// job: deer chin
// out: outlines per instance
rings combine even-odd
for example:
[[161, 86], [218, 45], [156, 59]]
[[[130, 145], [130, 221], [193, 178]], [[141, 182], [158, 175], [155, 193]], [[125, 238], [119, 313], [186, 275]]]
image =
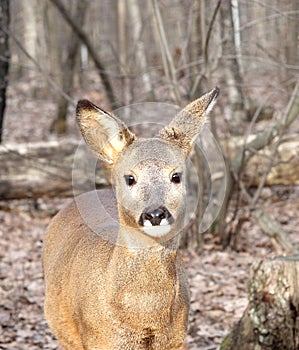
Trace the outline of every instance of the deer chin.
[[155, 225], [153, 226], [149, 220], [145, 220], [144, 222], [144, 226], [142, 227], [142, 231], [148, 235], [154, 237], [161, 237], [169, 233], [171, 229], [171, 225], [169, 223], [167, 219], [163, 219], [160, 224], [161, 225]]

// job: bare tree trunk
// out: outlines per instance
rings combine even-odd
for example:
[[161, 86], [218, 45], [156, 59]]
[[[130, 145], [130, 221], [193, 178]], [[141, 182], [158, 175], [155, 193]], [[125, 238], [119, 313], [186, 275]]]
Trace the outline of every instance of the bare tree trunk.
[[230, 130], [233, 135], [243, 135], [246, 127], [245, 123], [246, 119], [245, 100], [242, 91], [242, 79], [240, 73], [240, 69], [236, 58], [237, 52], [236, 53], [234, 30], [232, 14], [232, 6], [230, 0], [221, 1], [220, 12], [220, 18], [222, 42], [223, 67], [227, 85], [228, 101], [228, 105], [226, 108], [226, 118], [229, 122]]
[[52, 78], [58, 86], [62, 86], [62, 69], [61, 65], [62, 55], [62, 51], [59, 46], [59, 36], [61, 35], [60, 30], [57, 19], [57, 10], [50, 3], [46, 1], [45, 6], [44, 23], [46, 36], [46, 44], [49, 49], [50, 47], [48, 60], [49, 64], [48, 72], [49, 72]]
[[50, 0], [58, 9], [65, 20], [68, 23], [75, 33], [85, 45], [98, 71], [101, 78], [106, 91], [106, 93], [112, 108], [118, 108], [118, 103], [115, 96], [109, 77], [101, 60], [90, 40], [86, 33], [83, 30], [76, 22], [76, 21], [69, 13], [63, 4], [60, 0]]
[[[193, 2], [193, 16], [192, 27], [191, 38], [189, 44], [189, 55], [191, 63], [198, 61], [198, 62], [199, 63], [200, 58], [202, 55], [202, 45], [204, 35], [202, 33], [202, 27], [206, 27], [202, 24], [202, 3], [204, 3], [204, 1]], [[191, 68], [191, 72], [195, 75], [199, 74], [199, 64], [198, 64]], [[195, 77], [191, 77], [192, 81], [193, 81]]]
[[154, 18], [156, 25], [158, 29], [160, 40], [160, 46], [163, 64], [163, 67], [171, 88], [171, 92], [173, 100], [179, 105], [181, 105], [181, 96], [177, 79], [175, 66], [172, 55], [171, 55], [168, 43], [162, 18], [159, 6], [157, 0], [152, 0], [152, 5], [154, 14]]
[[[73, 88], [73, 84], [75, 71], [76, 62], [80, 45], [80, 41], [78, 37], [74, 36], [72, 32], [70, 32], [66, 40], [67, 46], [67, 51], [65, 59], [62, 62], [60, 71], [62, 75], [62, 89], [66, 95], [70, 96], [72, 92]], [[67, 119], [67, 112], [69, 101], [60, 94], [58, 98], [57, 111], [57, 115], [55, 119], [51, 129], [57, 133], [62, 134], [66, 132], [67, 128], [66, 117]], [[77, 2], [75, 7], [73, 16], [76, 20], [77, 24], [81, 27], [83, 27], [85, 14], [87, 9], [87, 0], [81, 0]]]
[[198, 254], [202, 253], [203, 245], [203, 236], [201, 231], [200, 233], [200, 224], [202, 221], [204, 212], [204, 208], [206, 205], [206, 200], [207, 178], [205, 172], [205, 166], [202, 152], [196, 146], [191, 155], [193, 164], [196, 169], [198, 178], [196, 179], [192, 179], [192, 172], [188, 180], [188, 184], [189, 183], [187, 195], [190, 198], [194, 197], [194, 193], [197, 193], [198, 201], [196, 204], [196, 209], [194, 213], [194, 217], [191, 218], [186, 229], [184, 231], [180, 244], [181, 248], [187, 249], [191, 249]]
[[252, 266], [248, 289], [248, 296], [249, 304], [241, 319], [222, 343], [220, 350], [227, 350], [298, 350], [299, 347], [299, 255], [284, 256], [258, 262]]
[[[36, 1], [24, 0], [22, 2], [23, 24], [24, 25], [23, 38], [24, 42], [23, 43], [25, 49], [33, 58], [37, 59], [37, 42], [38, 44], [37, 35], [38, 32], [37, 27], [36, 14], [37, 10]], [[26, 74], [29, 78], [34, 78], [35, 73], [34, 69], [30, 69]], [[30, 66], [31, 62], [29, 60], [25, 63]]]
[[150, 75], [147, 71], [148, 68], [146, 54], [145, 50], [144, 43], [141, 39], [142, 25], [142, 20], [139, 5], [140, 7], [140, 3], [136, 0], [131, 0], [129, 3], [129, 7], [131, 14], [133, 38], [134, 42], [133, 43], [136, 47], [136, 52], [137, 64], [139, 64], [141, 71], [142, 79], [147, 100], [154, 101], [155, 98]]
[[[8, 76], [10, 53], [9, 49], [9, 45], [8, 30], [10, 17], [9, 4], [9, 0], [2, 0], [0, 3], [0, 144], [2, 140], [2, 131], [3, 127], [4, 115], [6, 104], [6, 91], [8, 83]], [[2, 31], [1, 28], [5, 29], [5, 31]]]
[[292, 76], [298, 71], [299, 49], [298, 40], [299, 35], [298, 22], [298, 18], [299, 4], [298, 0], [292, 0], [289, 5], [290, 7], [291, 13], [286, 20], [287, 20], [286, 39], [286, 59], [287, 63], [290, 67], [289, 71], [289, 75]]
[[[190, 51], [189, 55], [192, 63], [197, 61], [200, 62], [200, 59], [204, 60], [204, 46], [206, 35], [206, 13], [205, 0], [200, 0], [202, 1], [194, 2], [194, 16], [192, 32], [193, 43], [191, 40]], [[191, 69], [192, 74], [191, 78], [190, 99], [192, 100], [197, 98], [201, 96], [204, 93], [202, 92], [207, 90], [203, 83], [206, 79], [205, 72], [205, 64], [196, 64]]]
[[130, 84], [128, 76], [129, 72], [128, 63], [128, 53], [127, 48], [128, 42], [126, 26], [127, 24], [127, 4], [126, 0], [118, 0], [118, 9], [117, 7], [118, 15], [118, 46], [120, 66], [121, 80], [121, 90], [122, 96], [121, 100], [123, 105], [127, 105], [130, 104]]
[[241, 36], [240, 27], [240, 23], [239, 4], [238, 0], [232, 0], [231, 5], [232, 3], [232, 14], [234, 33], [234, 38], [236, 53], [237, 54], [236, 59], [237, 60], [241, 76], [243, 73], [243, 67], [241, 58], [242, 58]]

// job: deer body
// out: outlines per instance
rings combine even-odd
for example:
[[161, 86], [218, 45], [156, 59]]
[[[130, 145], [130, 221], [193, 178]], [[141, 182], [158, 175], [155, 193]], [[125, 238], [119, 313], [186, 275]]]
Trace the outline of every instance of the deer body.
[[[182, 229], [185, 204], [185, 182], [184, 177], [186, 157], [190, 151], [195, 125], [191, 133], [180, 123], [187, 114], [192, 114], [193, 110], [185, 110], [183, 115], [175, 117], [173, 123], [163, 129], [156, 138], [139, 140], [114, 116], [106, 113], [87, 101], [78, 103], [77, 114], [82, 133], [88, 145], [103, 160], [112, 165], [112, 175], [115, 187], [115, 193], [111, 190], [89, 192], [82, 195], [62, 210], [53, 220], [48, 229], [44, 242], [44, 267], [46, 286], [45, 315], [50, 327], [66, 350], [127, 350], [131, 349], [180, 350], [186, 334], [189, 303], [189, 296], [186, 276], [178, 253], [179, 235]], [[218, 90], [214, 90], [197, 101], [197, 119], [202, 122], [208, 107], [218, 94]]]

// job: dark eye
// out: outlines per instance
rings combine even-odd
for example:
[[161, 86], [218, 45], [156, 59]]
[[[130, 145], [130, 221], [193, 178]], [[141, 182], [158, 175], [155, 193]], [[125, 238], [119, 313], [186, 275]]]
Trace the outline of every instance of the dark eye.
[[134, 185], [136, 182], [136, 181], [133, 175], [124, 175], [125, 180], [127, 185], [130, 186]]
[[174, 173], [171, 178], [171, 182], [175, 183], [177, 184], [181, 182], [181, 180], [182, 174], [180, 173]]

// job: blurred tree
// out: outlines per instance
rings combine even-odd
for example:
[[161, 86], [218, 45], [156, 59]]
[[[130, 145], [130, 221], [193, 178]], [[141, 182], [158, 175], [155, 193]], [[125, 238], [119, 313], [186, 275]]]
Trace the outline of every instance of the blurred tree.
[[109, 77], [103, 64], [101, 59], [100, 59], [99, 55], [95, 49], [95, 47], [89, 37], [78, 23], [77, 24], [76, 18], [74, 18], [70, 15], [68, 10], [60, 0], [50, 0], [57, 8], [66, 22], [67, 22], [77, 36], [86, 47], [90, 56], [94, 63], [97, 69], [102, 81], [105, 88], [108, 99], [111, 104], [112, 108], [118, 107], [118, 103], [115, 96]]
[[296, 74], [296, 70], [298, 70], [299, 58], [299, 26], [298, 22], [299, 12], [299, 0], [293, 0], [289, 2], [289, 10], [290, 14], [288, 17], [286, 25], [287, 26], [286, 31], [286, 48], [285, 46], [286, 54], [286, 62], [289, 67], [289, 75], [292, 76]]
[[[47, 0], [45, 4], [44, 17], [44, 24], [45, 30], [46, 46], [51, 49], [48, 58], [48, 71], [50, 72], [51, 76], [57, 85], [62, 86], [62, 72], [63, 70], [61, 62], [62, 60], [62, 51], [60, 43], [62, 38], [61, 37], [61, 31], [65, 34], [68, 33], [64, 28], [60, 22], [58, 14], [56, 8], [51, 5]], [[65, 46], [68, 48], [68, 42]]]
[[155, 23], [157, 27], [157, 30], [159, 34], [159, 43], [163, 67], [166, 78], [167, 78], [170, 89], [170, 93], [173, 101], [177, 104], [180, 105], [182, 101], [181, 100], [182, 97], [180, 91], [177, 77], [177, 73], [173, 57], [171, 53], [169, 42], [166, 35], [165, 25], [163, 19], [160, 9], [159, 4], [157, 0], [152, 0], [152, 5]]
[[[38, 55], [38, 41], [39, 43], [38, 37], [39, 29], [37, 23], [37, 13], [39, 9], [37, 5], [36, 0], [25, 0], [21, 2], [21, 8], [23, 15], [23, 32], [22, 34], [23, 38], [22, 42], [24, 46], [24, 48], [33, 58], [37, 59]], [[27, 67], [32, 67], [26, 71], [26, 75], [32, 79], [36, 78], [36, 71], [32, 65], [32, 63], [28, 57], [25, 57], [25, 63]]]
[[129, 8], [132, 21], [131, 23], [132, 25], [133, 38], [135, 46], [137, 60], [136, 61], [139, 66], [141, 72], [142, 80], [144, 86], [144, 90], [146, 95], [146, 99], [150, 101], [155, 101], [154, 91], [153, 89], [150, 75], [148, 71], [148, 67], [146, 54], [144, 42], [141, 38], [142, 26], [142, 20], [140, 8], [139, 9], [140, 3], [136, 0], [131, 0]]
[[6, 104], [6, 91], [8, 83], [9, 65], [10, 54], [9, 47], [9, 37], [8, 33], [10, 17], [9, 0], [0, 0], [0, 144], [2, 140], [2, 131], [3, 127], [4, 115]]
[[126, 0], [118, 0], [118, 6], [117, 10], [118, 14], [117, 19], [118, 23], [118, 45], [119, 59], [120, 69], [121, 79], [120, 77], [121, 83], [121, 101], [125, 104], [129, 104], [129, 100], [128, 91], [129, 93], [128, 84], [128, 80], [126, 76], [127, 70], [127, 44], [126, 25], [127, 9], [126, 4]]
[[[58, 66], [60, 61], [60, 71], [61, 83], [62, 89], [66, 95], [70, 96], [72, 94], [74, 77], [75, 73], [75, 68], [79, 50], [80, 44], [80, 40], [78, 36], [74, 35], [72, 31], [69, 30], [66, 38], [65, 39], [66, 52], [64, 57], [56, 63]], [[57, 108], [57, 114], [51, 129], [57, 133], [62, 134], [66, 132], [67, 128], [66, 121], [69, 102], [65, 97], [60, 94], [58, 97]], [[85, 0], [81, 0], [74, 3], [72, 17], [75, 18], [78, 26], [83, 27], [85, 14], [87, 9], [88, 2]]]
[[[229, 124], [230, 132], [234, 135], [243, 135], [246, 128], [246, 119], [245, 98], [242, 91], [242, 87], [243, 83], [237, 58], [237, 53], [235, 39], [235, 32], [232, 11], [232, 5], [230, 0], [221, 1], [220, 12], [221, 38], [222, 46], [222, 65], [224, 72], [226, 83], [226, 90], [228, 95], [228, 99], [226, 109], [226, 118]], [[238, 50], [240, 51], [240, 46]]]

